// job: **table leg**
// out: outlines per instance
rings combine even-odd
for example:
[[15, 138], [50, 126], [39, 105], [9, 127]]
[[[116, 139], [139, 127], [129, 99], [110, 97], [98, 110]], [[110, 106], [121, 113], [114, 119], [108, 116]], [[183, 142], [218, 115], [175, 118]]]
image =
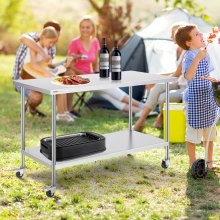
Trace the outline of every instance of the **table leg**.
[[52, 95], [52, 154], [51, 169], [51, 173], [52, 175], [51, 184], [52, 182], [51, 186], [47, 187], [46, 190], [46, 194], [48, 197], [52, 197], [54, 195], [56, 188], [56, 95]]
[[56, 172], [55, 168], [56, 164], [56, 95], [52, 95], [52, 186], [55, 187], [56, 185]]
[[129, 86], [129, 131], [132, 132], [132, 86]]
[[25, 88], [21, 87], [21, 106], [20, 110], [21, 114], [21, 164], [20, 168], [15, 170], [16, 174], [17, 177], [20, 178], [24, 175], [25, 167], [25, 153], [24, 155], [25, 149], [25, 100], [24, 89]]
[[166, 117], [165, 115], [166, 119], [166, 139], [167, 145], [165, 151], [165, 158], [162, 162], [162, 167], [164, 168], [168, 168], [170, 160], [169, 153], [169, 133], [170, 131], [169, 126], [170, 128], [169, 123], [169, 82], [167, 82], [166, 85]]

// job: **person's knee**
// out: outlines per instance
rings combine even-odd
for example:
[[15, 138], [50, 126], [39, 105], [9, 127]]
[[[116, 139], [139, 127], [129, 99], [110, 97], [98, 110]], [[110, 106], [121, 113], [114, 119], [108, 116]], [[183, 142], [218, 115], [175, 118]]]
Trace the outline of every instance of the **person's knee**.
[[39, 104], [42, 102], [43, 96], [41, 93], [35, 92], [33, 92], [29, 94], [29, 99], [32, 103]]

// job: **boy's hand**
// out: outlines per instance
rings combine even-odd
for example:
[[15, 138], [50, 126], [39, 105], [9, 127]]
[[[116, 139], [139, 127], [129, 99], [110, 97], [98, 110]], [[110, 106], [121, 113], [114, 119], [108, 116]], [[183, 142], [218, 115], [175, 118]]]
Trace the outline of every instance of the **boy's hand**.
[[200, 61], [205, 58], [206, 54], [207, 54], [207, 50], [205, 49], [201, 50], [200, 51], [197, 55], [196, 58], [200, 60], [198, 61]]

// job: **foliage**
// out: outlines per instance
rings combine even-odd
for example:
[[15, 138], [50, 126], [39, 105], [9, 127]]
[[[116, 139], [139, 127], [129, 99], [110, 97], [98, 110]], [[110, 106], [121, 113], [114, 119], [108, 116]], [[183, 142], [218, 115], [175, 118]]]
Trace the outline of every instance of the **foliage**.
[[31, 11], [28, 7], [25, 0], [10, 0], [4, 1], [6, 0], [0, 0], [0, 52], [5, 54], [10, 53], [15, 53], [18, 43], [19, 36], [23, 33], [27, 31], [27, 26], [30, 30], [35, 29], [37, 25], [35, 21], [34, 17]]
[[[186, 10], [190, 13], [188, 14], [194, 15], [200, 17], [209, 22], [211, 22], [211, 21], [210, 17], [206, 14], [205, 13], [205, 8], [200, 6], [196, 1], [197, 0], [163, 0], [165, 8], [170, 8], [168, 7], [177, 8], [181, 8]], [[154, 1], [158, 2], [161, 0], [156, 0]]]
[[[164, 149], [154, 149], [128, 156], [127, 155], [63, 169], [57, 171], [57, 188], [54, 198], [46, 198], [44, 187], [51, 184], [51, 170], [28, 157], [25, 157], [26, 169], [23, 180], [16, 178], [13, 169], [20, 167], [20, 95], [14, 91], [11, 79], [11, 74], [14, 60], [14, 56], [0, 56], [1, 63], [0, 76], [0, 101], [1, 105], [0, 114], [0, 219], [60, 219], [94, 219], [99, 220], [104, 219], [108, 220], [115, 219], [146, 219], [150, 220], [159, 219], [220, 219], [220, 196], [219, 192], [220, 184], [220, 174], [209, 172], [205, 179], [193, 180], [188, 169], [187, 156], [184, 143], [178, 144], [171, 144], [170, 154], [171, 162], [168, 169], [162, 169], [160, 165], [164, 155]], [[128, 117], [120, 112], [101, 109], [96, 109], [92, 112], [84, 108], [81, 113], [82, 117], [78, 119], [73, 123], [58, 123], [57, 134], [65, 134], [83, 131], [92, 131], [100, 133], [107, 133], [128, 128]], [[49, 117], [42, 119], [26, 114], [26, 147], [39, 145], [39, 141], [42, 137], [51, 136], [51, 98], [46, 95], [40, 107]], [[148, 118], [146, 132], [158, 137], [162, 135], [160, 130], [152, 128], [153, 118]], [[215, 160], [219, 160], [220, 156], [219, 137], [215, 149]], [[197, 146], [198, 157], [203, 157], [205, 151], [201, 146]], [[220, 131], [220, 125], [218, 125], [218, 131]]]
[[15, 0], [11, 0], [3, 1], [5, 0], [0, 0], [0, 6], [1, 4], [0, 11], [0, 32], [5, 32], [9, 31], [11, 33], [23, 33], [27, 26], [31, 28], [36, 26], [35, 22], [34, 17], [27, 5], [25, 0], [18, 0], [20, 1]]
[[119, 5], [115, 5], [114, 6], [113, 1], [109, 0], [98, 1], [98, 2], [94, 0], [88, 0], [93, 8], [97, 13], [99, 18], [98, 23], [97, 31], [98, 37], [101, 43], [102, 36], [107, 38], [108, 46], [110, 49], [113, 47], [113, 43], [115, 40], [119, 41], [121, 45], [129, 38], [131, 31], [130, 26], [131, 22], [131, 18], [132, 4], [130, 0], [126, 0], [125, 6]]

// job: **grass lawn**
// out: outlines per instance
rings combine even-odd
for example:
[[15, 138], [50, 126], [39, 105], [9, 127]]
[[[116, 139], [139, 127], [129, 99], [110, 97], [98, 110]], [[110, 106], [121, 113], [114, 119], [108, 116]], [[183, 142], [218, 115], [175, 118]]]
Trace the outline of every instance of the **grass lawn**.
[[[14, 56], [1, 56], [0, 81], [0, 206], [0, 219], [103, 219], [149, 219], [153, 220], [162, 219], [220, 219], [220, 174], [209, 172], [205, 179], [194, 180], [188, 170], [188, 159], [184, 144], [171, 144], [170, 156], [171, 163], [168, 169], [161, 168], [161, 161], [164, 157], [164, 149], [155, 149], [129, 156], [124, 156], [63, 169], [57, 171], [57, 189], [54, 198], [48, 198], [43, 189], [51, 183], [51, 174], [48, 168], [26, 157], [26, 172], [23, 179], [16, 178], [13, 169], [20, 167], [20, 95], [14, 91], [11, 78]], [[99, 133], [106, 133], [128, 128], [128, 118], [125, 114], [115, 111], [96, 109], [92, 113], [85, 108], [81, 110], [82, 117], [72, 123], [57, 122], [57, 135], [87, 131], [93, 131]], [[45, 95], [44, 100], [40, 108], [49, 116], [43, 120], [26, 113], [26, 146], [37, 146], [41, 138], [51, 135], [51, 113], [50, 108], [51, 104], [50, 97]], [[163, 136], [160, 130], [151, 128], [154, 118], [149, 118], [146, 132], [159, 137]], [[220, 137], [217, 138], [215, 150], [215, 160], [220, 160]], [[197, 146], [198, 157], [203, 158], [205, 153], [201, 146]]]

